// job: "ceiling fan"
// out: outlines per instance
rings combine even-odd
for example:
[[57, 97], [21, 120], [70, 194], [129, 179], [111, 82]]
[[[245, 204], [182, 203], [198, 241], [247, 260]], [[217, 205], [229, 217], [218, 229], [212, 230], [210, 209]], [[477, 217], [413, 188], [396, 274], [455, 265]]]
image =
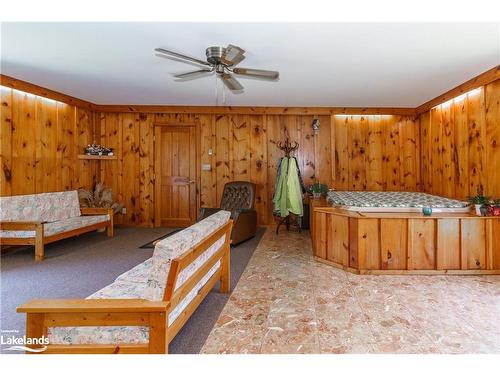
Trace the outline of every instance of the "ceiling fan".
[[279, 72], [275, 71], [238, 67], [234, 67], [238, 64], [245, 58], [244, 54], [245, 50], [237, 46], [229, 44], [226, 48], [218, 46], [208, 47], [206, 50], [206, 61], [188, 56], [177, 52], [171, 51], [161, 48], [156, 48], [157, 56], [198, 66], [199, 70], [173, 75], [181, 81], [198, 78], [215, 73], [231, 91], [236, 92], [243, 90], [243, 87], [233, 75], [237, 75], [243, 78], [250, 78], [268, 80], [277, 80], [279, 77]]

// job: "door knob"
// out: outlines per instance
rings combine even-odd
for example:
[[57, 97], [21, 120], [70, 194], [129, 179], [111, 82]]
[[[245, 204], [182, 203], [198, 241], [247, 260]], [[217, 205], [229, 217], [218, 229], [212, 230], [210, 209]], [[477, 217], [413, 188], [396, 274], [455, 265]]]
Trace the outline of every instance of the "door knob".
[[196, 182], [193, 180], [189, 180], [189, 184], [192, 184]]

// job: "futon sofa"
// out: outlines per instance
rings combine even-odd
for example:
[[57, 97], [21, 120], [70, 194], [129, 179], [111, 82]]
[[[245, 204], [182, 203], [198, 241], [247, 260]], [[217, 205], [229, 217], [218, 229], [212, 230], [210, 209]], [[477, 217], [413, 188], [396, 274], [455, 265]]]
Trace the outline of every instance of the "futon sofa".
[[256, 187], [254, 183], [243, 181], [234, 181], [234, 182], [225, 183], [220, 205], [220, 208], [202, 208], [198, 220], [201, 220], [221, 210], [226, 210], [231, 212], [231, 218], [234, 222], [233, 229], [231, 236], [231, 241], [232, 245], [236, 245], [255, 236], [257, 227], [257, 214], [254, 208], [255, 196]]
[[232, 224], [228, 210], [219, 212], [157, 243], [152, 257], [116, 278], [114, 282], [84, 299], [62, 300], [33, 300], [19, 307], [18, 312], [27, 313], [26, 336], [34, 338], [44, 335], [48, 338], [49, 344], [45, 349], [33, 344], [30, 348], [46, 353], [167, 353], [170, 342], [216, 283], [220, 280], [220, 292], [229, 293], [230, 287], [230, 236]]
[[86, 208], [80, 207], [77, 191], [67, 191], [63, 192], [57, 192], [0, 197], [0, 245], [35, 245], [35, 260], [40, 261], [44, 259], [44, 245], [62, 239], [74, 236], [101, 228], [107, 228], [108, 237], [113, 237], [113, 210], [108, 208]]

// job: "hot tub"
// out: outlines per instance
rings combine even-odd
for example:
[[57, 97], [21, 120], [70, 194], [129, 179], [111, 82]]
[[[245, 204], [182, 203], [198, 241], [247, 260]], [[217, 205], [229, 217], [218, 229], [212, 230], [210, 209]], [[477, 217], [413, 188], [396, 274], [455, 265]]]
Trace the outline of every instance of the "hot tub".
[[[332, 192], [328, 195], [330, 202], [335, 203], [333, 207], [323, 199], [311, 200], [311, 234], [313, 253], [316, 260], [357, 274], [463, 274], [500, 274], [500, 217], [478, 216], [469, 211], [465, 202], [451, 200], [426, 194], [406, 192]], [[426, 206], [443, 212], [434, 212], [429, 216], [425, 216], [421, 209]], [[469, 212], [456, 212], [464, 209]]]
[[335, 207], [351, 211], [366, 212], [422, 212], [422, 208], [427, 207], [431, 207], [433, 212], [465, 213], [470, 211], [470, 207], [468, 202], [447, 198], [419, 192], [401, 192], [383, 191], [379, 192], [371, 191], [366, 192], [356, 191], [329, 191], [327, 195], [327, 200], [329, 204]]

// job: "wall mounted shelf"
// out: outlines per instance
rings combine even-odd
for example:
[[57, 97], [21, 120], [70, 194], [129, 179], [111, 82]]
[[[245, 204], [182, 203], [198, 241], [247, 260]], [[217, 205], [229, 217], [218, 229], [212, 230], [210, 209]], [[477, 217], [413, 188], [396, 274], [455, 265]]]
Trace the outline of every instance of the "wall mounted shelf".
[[117, 160], [117, 156], [115, 155], [111, 156], [103, 155], [89, 155], [81, 154], [83, 155], [78, 155], [78, 159], [87, 160]]

